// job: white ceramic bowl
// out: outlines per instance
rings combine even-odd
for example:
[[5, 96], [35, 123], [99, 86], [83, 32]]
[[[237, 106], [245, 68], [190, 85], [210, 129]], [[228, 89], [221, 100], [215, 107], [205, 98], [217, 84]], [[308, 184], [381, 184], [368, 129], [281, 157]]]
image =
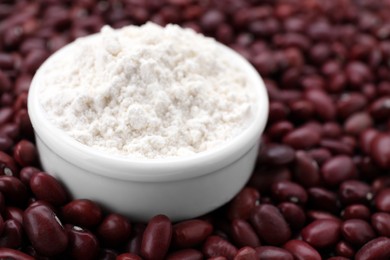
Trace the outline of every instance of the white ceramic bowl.
[[[215, 149], [184, 158], [143, 161], [132, 160], [100, 152], [78, 142], [53, 125], [46, 117], [45, 113], [39, 102], [38, 90], [41, 79], [46, 76], [39, 69], [35, 75], [29, 90], [28, 105], [29, 115], [35, 132], [37, 145], [43, 169], [54, 176], [66, 186], [73, 198], [86, 198], [91, 199], [99, 203], [106, 209], [123, 214], [135, 220], [145, 221], [157, 214], [165, 214], [175, 221], [196, 217], [211, 211], [231, 200], [234, 196], [245, 184], [249, 178], [255, 164], [258, 150], [259, 140], [266, 123], [268, 114], [268, 98], [264, 83], [256, 71], [247, 61], [234, 51], [220, 44], [220, 46], [228, 57], [246, 71], [248, 80], [253, 87], [253, 95], [257, 101], [254, 107], [255, 116], [247, 128], [239, 135], [229, 142]], [[64, 47], [48, 59], [41, 67], [48, 66], [48, 61], [55, 58], [68, 48]]]

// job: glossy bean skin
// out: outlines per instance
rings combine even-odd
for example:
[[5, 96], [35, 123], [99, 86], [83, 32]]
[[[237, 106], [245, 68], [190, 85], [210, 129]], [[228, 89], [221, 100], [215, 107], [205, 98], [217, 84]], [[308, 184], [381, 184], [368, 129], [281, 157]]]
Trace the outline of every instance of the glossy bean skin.
[[129, 239], [131, 232], [131, 225], [129, 221], [123, 216], [115, 213], [111, 213], [103, 219], [103, 220], [97, 228], [96, 232], [100, 239], [105, 245], [109, 246], [120, 245], [124, 243]]
[[374, 229], [379, 235], [389, 237], [390, 235], [390, 215], [389, 213], [381, 212], [375, 212], [371, 217], [371, 224]]
[[255, 247], [260, 246], [260, 241], [256, 233], [253, 229], [252, 227], [247, 221], [239, 219], [236, 219], [232, 221], [231, 226], [231, 235], [236, 244], [241, 247], [248, 246], [255, 248]]
[[165, 258], [168, 260], [202, 260], [203, 258], [203, 254], [199, 251], [195, 249], [182, 249], [182, 250], [171, 253]]
[[386, 237], [379, 237], [372, 240], [367, 243], [356, 252], [355, 259], [358, 260], [382, 260], [389, 259], [390, 257], [390, 239]]
[[375, 196], [374, 201], [375, 205], [378, 211], [386, 212], [390, 212], [390, 188], [387, 188], [382, 190]]
[[345, 208], [342, 214], [342, 218], [345, 220], [350, 219], [358, 219], [369, 220], [371, 215], [371, 211], [370, 210], [366, 205], [360, 204], [352, 204]]
[[390, 167], [390, 134], [379, 134], [371, 141], [370, 152], [371, 156], [378, 165], [379, 166], [383, 168], [387, 168]]
[[255, 248], [257, 255], [258, 259], [271, 260], [292, 260], [294, 259], [292, 254], [288, 251], [284, 249], [279, 247], [269, 246], [261, 246]]
[[257, 255], [256, 250], [251, 247], [243, 247], [239, 249], [236, 255], [235, 255], [233, 260], [247, 260], [256, 259]]
[[204, 243], [202, 249], [202, 251], [205, 257], [212, 257], [223, 256], [227, 258], [228, 259], [233, 259], [237, 253], [237, 248], [230, 243], [224, 239], [218, 236], [212, 235], [214, 236], [209, 236]]
[[306, 190], [300, 185], [294, 182], [288, 181], [281, 181], [274, 183], [271, 188], [271, 191], [272, 195], [277, 201], [282, 202], [287, 201], [292, 202], [303, 205], [306, 204], [308, 198]]
[[250, 219], [250, 221], [261, 240], [266, 242], [271, 245], [280, 245], [286, 242], [291, 236], [291, 231], [286, 221], [283, 216], [276, 207], [272, 205], [263, 204], [256, 207]]
[[149, 221], [143, 234], [142, 242], [140, 250], [141, 256], [146, 259], [163, 259], [168, 251], [169, 246], [171, 242], [172, 234], [172, 226], [171, 222], [169, 218], [163, 215], [157, 215]]
[[260, 198], [260, 194], [259, 193], [256, 189], [250, 187], [246, 187], [240, 191], [229, 204], [228, 212], [227, 213], [230, 220], [232, 220], [236, 218], [244, 219], [248, 219], [251, 213], [255, 207], [257, 202]]
[[371, 200], [373, 196], [372, 194], [370, 185], [367, 184], [361, 181], [355, 180], [349, 180], [342, 182], [339, 188], [339, 197], [341, 202], [345, 205], [347, 205], [357, 203], [363, 203], [368, 204], [370, 200]]
[[68, 223], [85, 228], [91, 228], [97, 226], [101, 222], [102, 218], [102, 211], [99, 205], [91, 200], [85, 199], [79, 199], [68, 202], [61, 210], [61, 214], [65, 221]]
[[301, 260], [321, 260], [322, 258], [318, 251], [314, 249], [314, 248], [304, 241], [298, 240], [292, 239], [294, 240], [290, 240], [285, 244], [284, 244], [283, 248], [291, 253], [294, 257], [294, 259]]
[[13, 158], [6, 153], [2, 151], [0, 151], [0, 166], [1, 172], [0, 170], [0, 175], [14, 176], [17, 177], [18, 169], [16, 163]]
[[116, 260], [142, 260], [142, 258], [137, 255], [135, 255], [131, 253], [125, 253], [118, 255], [116, 258]]
[[261, 150], [259, 157], [260, 157], [260, 162], [273, 165], [282, 165], [287, 164], [293, 161], [295, 156], [294, 151], [292, 148], [286, 145], [274, 144], [269, 144], [264, 146]]
[[182, 248], [186, 248], [198, 245], [206, 239], [213, 231], [213, 226], [209, 223], [205, 221], [198, 219], [192, 219], [194, 220], [189, 220], [178, 223], [173, 226], [172, 240], [172, 244], [177, 247]]
[[295, 178], [298, 182], [300, 184], [305, 187], [310, 187], [317, 186], [320, 184], [321, 178], [319, 171], [319, 167], [316, 161], [311, 157], [304, 151], [297, 151], [295, 154], [295, 158], [294, 169], [293, 173]]
[[311, 245], [316, 248], [323, 248], [331, 246], [336, 244], [339, 240], [341, 234], [340, 233], [341, 222], [339, 221], [328, 219], [321, 220], [316, 220], [311, 223], [305, 227], [301, 231], [301, 235], [303, 240]]
[[322, 177], [325, 183], [331, 186], [336, 186], [340, 184], [344, 181], [355, 177], [356, 169], [350, 157], [343, 155], [338, 155], [340, 156], [334, 157], [323, 164], [321, 168]]
[[68, 238], [65, 230], [58, 218], [55, 214], [48, 206], [42, 205], [36, 205], [38, 206], [33, 206], [26, 209], [23, 216], [23, 226], [30, 241], [39, 254], [46, 256], [53, 256], [58, 254], [64, 252], [68, 244]]
[[24, 234], [22, 225], [19, 221], [12, 219], [5, 221], [3, 224], [2, 232], [0, 236], [0, 247], [17, 249], [18, 248], [22, 245], [23, 240], [23, 236]]
[[353, 245], [355, 245], [360, 246], [373, 239], [377, 236], [376, 235], [370, 224], [363, 220], [357, 219], [352, 219], [345, 221], [341, 226], [341, 232], [345, 240], [349, 242]]
[[34, 260], [34, 258], [20, 251], [9, 248], [0, 248], [0, 259], [10, 259], [27, 260]]
[[67, 247], [68, 255], [73, 259], [80, 260], [84, 259], [87, 260], [91, 259], [96, 259], [99, 251], [99, 243], [96, 237], [89, 231], [76, 226], [66, 225], [65, 229], [67, 233], [68, 241], [68, 249]]
[[278, 208], [289, 225], [292, 229], [297, 230], [301, 229], [304, 225], [306, 221], [306, 218], [305, 213], [302, 208], [294, 203], [287, 202], [283, 202], [278, 205]]
[[18, 179], [12, 176], [0, 176], [0, 192], [4, 195], [5, 199], [11, 203], [12, 205], [16, 205], [19, 206], [23, 205], [27, 202], [28, 196], [28, 194], [26, 186]]
[[38, 172], [40, 173], [33, 174], [30, 179], [30, 187], [37, 199], [46, 201], [55, 206], [60, 206], [64, 205], [67, 201], [68, 196], [66, 191], [62, 185], [53, 177], [43, 172]]
[[20, 175], [19, 177], [23, 184], [26, 184], [24, 185], [29, 186], [30, 184], [30, 180], [32, 176], [33, 175], [39, 172], [41, 172], [41, 170], [35, 167], [31, 166], [26, 166], [28, 167], [23, 167], [20, 171]]
[[337, 244], [335, 250], [337, 254], [337, 255], [349, 258], [351, 258], [355, 255], [355, 251], [354, 247], [347, 242], [343, 240], [338, 243]]
[[37, 165], [38, 161], [38, 153], [34, 144], [27, 140], [20, 140], [15, 146], [13, 152], [13, 156], [16, 162], [20, 164], [22, 166], [28, 166]]

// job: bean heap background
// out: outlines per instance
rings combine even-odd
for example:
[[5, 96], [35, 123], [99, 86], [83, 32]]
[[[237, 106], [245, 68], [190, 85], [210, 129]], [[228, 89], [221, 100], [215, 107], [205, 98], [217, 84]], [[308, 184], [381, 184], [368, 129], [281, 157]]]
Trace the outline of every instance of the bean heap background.
[[[342, 0], [338, 1], [314, 0], [257, 1], [219, 0], [160, 0], [96, 1], [90, 0], [70, 1], [66, 0], [8, 1], [0, 2], [0, 213], [0, 257], [12, 256], [16, 259], [30, 259], [28, 255], [41, 259], [213, 259], [328, 259], [390, 259], [390, 0]], [[159, 24], [176, 23], [213, 37], [238, 51], [252, 63], [265, 80], [270, 98], [270, 113], [257, 166], [248, 184], [231, 202], [206, 216], [174, 224], [164, 215], [157, 215], [147, 223], [135, 223], [115, 213], [103, 211], [98, 204], [87, 200], [71, 200], [62, 186], [55, 179], [40, 171], [32, 130], [26, 108], [27, 93], [32, 76], [41, 63], [53, 52], [78, 37], [97, 32], [105, 23], [117, 28], [129, 24], [142, 24], [150, 20]]]

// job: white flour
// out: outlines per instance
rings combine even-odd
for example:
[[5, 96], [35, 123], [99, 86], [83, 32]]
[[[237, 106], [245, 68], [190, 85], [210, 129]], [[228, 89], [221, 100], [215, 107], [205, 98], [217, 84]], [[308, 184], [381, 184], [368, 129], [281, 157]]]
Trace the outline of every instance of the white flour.
[[222, 55], [214, 40], [170, 24], [164, 28], [150, 23], [140, 27], [130, 26], [117, 30], [105, 26], [95, 39], [84, 38], [77, 40], [71, 49], [56, 59], [52, 59], [42, 72], [44, 76], [40, 90], [41, 103], [49, 118], [55, 125], [80, 142], [101, 151], [143, 159], [181, 157], [208, 150], [228, 141], [241, 132], [252, 116], [250, 90], [243, 72]]

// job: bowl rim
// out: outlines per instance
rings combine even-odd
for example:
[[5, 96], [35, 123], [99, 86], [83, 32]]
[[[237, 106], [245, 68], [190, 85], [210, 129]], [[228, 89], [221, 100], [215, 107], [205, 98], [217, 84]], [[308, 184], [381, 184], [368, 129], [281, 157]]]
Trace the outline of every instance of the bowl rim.
[[[253, 146], [258, 144], [268, 118], [269, 103], [266, 88], [263, 79], [250, 63], [234, 50], [222, 44], [215, 41], [224, 52], [247, 74], [249, 82], [253, 85], [255, 99], [253, 117], [248, 125], [241, 133], [225, 143], [215, 148], [189, 156], [176, 158], [152, 159], [136, 159], [118, 155], [112, 155], [108, 153], [96, 150], [75, 140], [49, 121], [38, 99], [38, 91], [40, 78], [45, 76], [42, 73], [43, 68], [50, 65], [50, 61], [65, 52], [72, 46], [73, 42], [65, 46], [50, 56], [36, 72], [31, 83], [28, 95], [28, 112], [35, 134], [51, 151], [70, 163], [91, 173], [117, 179], [139, 181], [168, 181], [195, 178], [210, 173], [227, 166], [245, 155]], [[85, 37], [96, 37], [95, 33]]]

